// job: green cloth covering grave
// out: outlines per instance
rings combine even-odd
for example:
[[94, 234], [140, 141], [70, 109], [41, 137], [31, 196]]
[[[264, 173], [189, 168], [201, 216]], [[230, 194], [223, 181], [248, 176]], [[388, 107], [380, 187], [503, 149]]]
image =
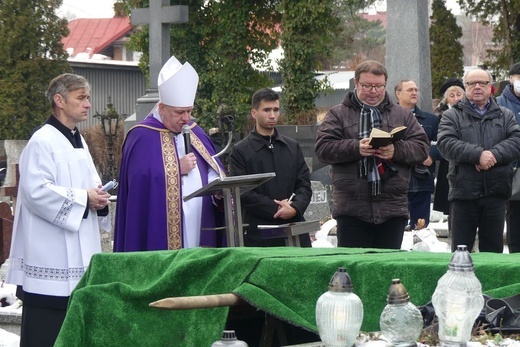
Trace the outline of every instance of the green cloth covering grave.
[[[93, 257], [89, 268], [72, 294], [66, 318], [55, 346], [209, 346], [220, 337], [225, 326], [229, 308], [196, 309], [183, 311], [164, 310], [148, 307], [150, 302], [169, 297], [235, 293], [255, 307], [296, 326], [316, 332], [315, 305], [319, 296], [327, 290], [329, 281], [338, 267], [345, 267], [352, 280], [354, 292], [361, 298], [364, 308], [363, 331], [379, 331], [379, 317], [386, 303], [386, 297], [392, 278], [399, 278], [409, 293], [413, 303], [419, 306], [430, 301], [438, 280], [447, 270], [452, 254], [345, 248], [323, 249], [281, 247], [277, 248], [227, 248], [215, 249], [203, 248], [172, 251], [97, 254]], [[507, 297], [520, 292], [520, 254], [502, 254], [478, 253], [472, 255], [476, 272], [485, 293], [497, 298]]]

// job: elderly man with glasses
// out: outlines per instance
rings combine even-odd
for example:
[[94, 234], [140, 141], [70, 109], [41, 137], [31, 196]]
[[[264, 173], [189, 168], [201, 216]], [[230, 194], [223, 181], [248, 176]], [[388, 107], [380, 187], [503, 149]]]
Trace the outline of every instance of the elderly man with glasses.
[[[407, 191], [412, 168], [420, 164], [427, 158], [429, 151], [429, 141], [424, 131], [410, 110], [393, 103], [385, 89], [388, 77], [386, 68], [380, 62], [368, 60], [359, 64], [355, 71], [355, 90], [347, 93], [342, 103], [331, 108], [318, 129], [315, 149], [318, 159], [332, 167], [333, 192], [333, 216], [337, 221], [338, 246], [400, 249], [406, 224], [408, 220], [408, 206]], [[401, 126], [407, 127], [403, 138], [384, 147], [372, 148], [369, 136], [372, 129], [377, 128], [389, 132]]]
[[431, 199], [435, 185], [434, 181], [436, 168], [436, 161], [443, 159], [436, 146], [439, 118], [433, 114], [422, 110], [417, 105], [420, 93], [419, 89], [414, 81], [405, 79], [398, 82], [394, 89], [399, 105], [411, 110], [427, 135], [430, 142], [430, 151], [428, 157], [422, 164], [415, 166], [412, 172], [410, 183], [408, 190], [408, 199], [410, 218], [409, 223], [410, 229], [415, 229], [420, 219], [425, 221], [424, 226], [427, 227], [430, 221]]
[[520, 128], [512, 112], [506, 108], [499, 106], [491, 96], [492, 75], [483, 69], [475, 69], [466, 73], [463, 80], [466, 90], [465, 97], [443, 113], [439, 129], [437, 145], [441, 153], [450, 163], [448, 178], [450, 185], [449, 196], [452, 237], [451, 246], [453, 252], [459, 244], [467, 245], [469, 250], [473, 247], [478, 231], [479, 251], [503, 253], [503, 234], [507, 200], [510, 196], [513, 171], [510, 163], [520, 157]]

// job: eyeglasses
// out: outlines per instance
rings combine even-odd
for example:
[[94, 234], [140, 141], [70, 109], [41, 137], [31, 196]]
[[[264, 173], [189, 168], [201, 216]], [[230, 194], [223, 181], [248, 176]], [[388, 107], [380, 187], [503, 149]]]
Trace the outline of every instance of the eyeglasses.
[[474, 81], [470, 82], [467, 82], [465, 83], [467, 86], [474, 87], [478, 84], [479, 86], [484, 87], [491, 83], [490, 81]]
[[371, 89], [374, 89], [379, 92], [383, 91], [385, 89], [386, 85], [374, 85], [364, 84], [360, 84], [363, 92], [369, 92], [373, 90]]

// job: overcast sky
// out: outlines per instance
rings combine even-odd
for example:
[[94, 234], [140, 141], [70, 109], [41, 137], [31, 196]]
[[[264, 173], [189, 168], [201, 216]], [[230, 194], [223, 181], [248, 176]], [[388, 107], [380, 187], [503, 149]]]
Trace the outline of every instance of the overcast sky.
[[[114, 14], [113, 9], [113, 5], [116, 0], [63, 0], [63, 3], [58, 12], [59, 15], [70, 18], [112, 18]], [[446, 3], [448, 9], [452, 9], [455, 14], [459, 14], [460, 10], [456, 0], [447, 0]]]
[[58, 11], [58, 15], [70, 18], [112, 18], [114, 14], [113, 7], [115, 0], [63, 0], [62, 5]]
[[[460, 13], [460, 7], [457, 2], [457, 0], [447, 0], [445, 1], [447, 9], [451, 10], [455, 15], [461, 14]], [[381, 11], [385, 11], [386, 9], [386, 1], [378, 0], [377, 10]], [[398, 0], [401, 1], [403, 0]]]

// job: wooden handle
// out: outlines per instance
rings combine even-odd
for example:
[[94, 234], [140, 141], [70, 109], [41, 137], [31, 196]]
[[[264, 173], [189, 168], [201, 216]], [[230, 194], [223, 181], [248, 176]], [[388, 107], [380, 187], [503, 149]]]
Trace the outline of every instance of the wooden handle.
[[177, 297], [163, 299], [150, 303], [149, 306], [162, 309], [181, 310], [221, 307], [226, 306], [235, 306], [244, 302], [237, 296], [234, 294], [230, 293], [228, 294], [223, 294], [199, 296]]

